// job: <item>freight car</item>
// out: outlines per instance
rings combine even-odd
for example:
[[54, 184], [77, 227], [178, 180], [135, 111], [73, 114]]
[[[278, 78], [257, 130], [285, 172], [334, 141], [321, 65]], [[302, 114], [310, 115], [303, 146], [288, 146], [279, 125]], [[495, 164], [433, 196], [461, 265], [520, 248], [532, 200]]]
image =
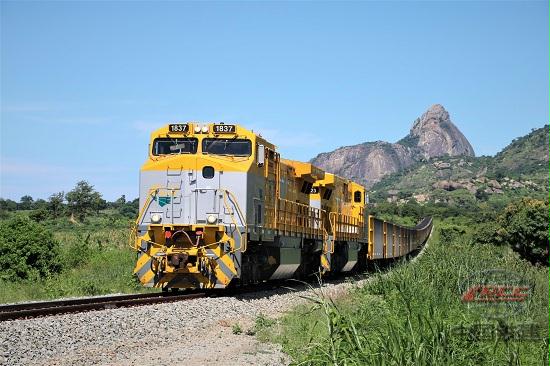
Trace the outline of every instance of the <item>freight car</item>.
[[348, 272], [365, 266], [368, 261], [400, 257], [414, 250], [426, 240], [431, 230], [431, 219], [425, 219], [416, 228], [408, 228], [380, 220], [367, 214], [366, 189], [357, 183], [324, 171], [309, 163], [282, 159], [273, 144], [254, 132], [235, 124], [189, 122], [168, 124], [152, 133], [146, 161], [140, 170], [140, 210], [131, 241], [138, 255], [134, 272], [144, 286], [167, 289], [184, 288], [225, 288], [229, 286], [256, 283], [272, 279], [302, 278], [316, 272], [327, 273]]

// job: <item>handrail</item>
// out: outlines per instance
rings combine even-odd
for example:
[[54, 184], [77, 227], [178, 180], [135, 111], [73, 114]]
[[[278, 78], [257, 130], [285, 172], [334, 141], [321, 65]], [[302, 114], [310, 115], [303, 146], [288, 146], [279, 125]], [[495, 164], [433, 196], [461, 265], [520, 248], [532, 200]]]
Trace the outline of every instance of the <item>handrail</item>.
[[[147, 211], [152, 201], [153, 196], [153, 192], [157, 193], [160, 188], [157, 186], [155, 186], [150, 189], [148, 193], [147, 198], [143, 206], [139, 212], [130, 234], [129, 241], [130, 246], [136, 250], [137, 250], [136, 240], [137, 234], [137, 230], [142, 220], [143, 216]], [[131, 241], [134, 241], [133, 245], [132, 246]]]
[[240, 240], [240, 244], [239, 248], [234, 248], [234, 251], [241, 250], [242, 253], [246, 252], [247, 248], [247, 240], [243, 236], [238, 228], [238, 226], [233, 214], [233, 210], [229, 206], [227, 200], [230, 199], [233, 203], [236, 209], [242, 224], [245, 229], [245, 233], [248, 231], [247, 226], [246, 219], [243, 219], [243, 215], [237, 200], [236, 200], [234, 195], [229, 191], [222, 188], [224, 205], [227, 209], [230, 214], [230, 217], [237, 230]]
[[130, 234], [128, 240], [128, 244], [132, 249], [136, 250], [137, 246], [136, 247], [137, 231], [138, 226], [137, 223], [134, 222], [130, 224]]
[[[323, 229], [322, 214], [327, 212], [325, 210], [305, 204], [289, 200], [280, 197], [274, 207], [284, 206], [280, 210], [280, 214], [277, 221], [275, 224], [278, 230], [298, 232], [317, 237], [323, 235], [322, 231]], [[287, 222], [290, 214], [295, 216], [290, 217], [296, 219], [295, 221]], [[318, 228], [315, 223], [318, 219], [319, 221]], [[304, 230], [297, 230], [299, 226]], [[308, 221], [308, 225], [304, 224]], [[300, 226], [299, 222], [303, 224]]]
[[[330, 227], [332, 230], [332, 237], [333, 243], [336, 239], [336, 226], [333, 222], [331, 217], [334, 215], [335, 217], [336, 213], [334, 212], [329, 212], [329, 221]], [[335, 248], [334, 250], [335, 245], [331, 245], [331, 249], [330, 254], [334, 253]]]
[[138, 214], [138, 216], [136, 220], [136, 224], [139, 225], [143, 216], [147, 211], [151, 203], [153, 195], [152, 194], [153, 192], [157, 193], [160, 188], [157, 185], [149, 190], [147, 198], [143, 206]]

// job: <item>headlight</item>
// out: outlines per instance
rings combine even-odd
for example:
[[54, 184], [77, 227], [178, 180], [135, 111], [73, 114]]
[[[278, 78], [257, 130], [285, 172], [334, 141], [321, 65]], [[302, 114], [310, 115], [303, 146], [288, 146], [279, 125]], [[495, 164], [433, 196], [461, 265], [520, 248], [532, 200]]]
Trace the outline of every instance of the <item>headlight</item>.
[[159, 224], [162, 220], [162, 216], [160, 214], [156, 213], [154, 213], [153, 215], [152, 213], [150, 220], [151, 218], [151, 223], [155, 224]]
[[217, 217], [214, 215], [208, 215], [207, 219], [207, 223], [210, 224], [215, 224], [217, 221]]
[[203, 126], [202, 129], [202, 133], [207, 133], [209, 129], [208, 126]]
[[197, 125], [197, 126], [194, 127], [194, 132], [196, 133], [200, 133], [201, 131], [201, 127]]

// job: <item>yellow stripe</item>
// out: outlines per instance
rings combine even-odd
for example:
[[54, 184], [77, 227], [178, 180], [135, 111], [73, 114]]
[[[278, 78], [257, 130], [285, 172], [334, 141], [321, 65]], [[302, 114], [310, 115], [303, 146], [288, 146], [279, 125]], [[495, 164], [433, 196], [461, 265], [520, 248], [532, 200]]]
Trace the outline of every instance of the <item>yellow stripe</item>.
[[247, 157], [213, 156], [203, 155], [200, 153], [190, 155], [189, 154], [167, 157], [163, 157], [157, 160], [149, 160], [141, 167], [141, 171], [158, 171], [160, 170], [165, 172], [168, 170], [200, 170], [205, 166], [212, 166], [215, 170], [219, 171], [248, 172], [254, 163], [253, 156]]
[[138, 258], [134, 271], [134, 273], [136, 273], [140, 270], [142, 269], [143, 265], [149, 261], [154, 255], [160, 251], [160, 248], [151, 247], [148, 253], [145, 253]]
[[155, 274], [155, 273], [151, 271], [147, 271], [140, 279], [140, 282], [144, 283], [148, 283], [149, 282], [154, 278]]
[[233, 274], [233, 275], [237, 275], [237, 272], [235, 268], [233, 260], [228, 256], [230, 255], [224, 255], [220, 258], [227, 267]]
[[324, 254], [321, 257], [321, 264], [323, 268], [327, 271], [330, 271], [330, 265], [328, 261], [328, 260]]

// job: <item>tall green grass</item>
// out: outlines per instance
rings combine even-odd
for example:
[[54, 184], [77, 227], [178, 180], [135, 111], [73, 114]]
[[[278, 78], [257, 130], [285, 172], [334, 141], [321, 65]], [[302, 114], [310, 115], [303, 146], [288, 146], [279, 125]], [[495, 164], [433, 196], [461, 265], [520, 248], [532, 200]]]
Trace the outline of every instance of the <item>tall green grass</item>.
[[[284, 350], [292, 356], [296, 364], [305, 365], [540, 365], [547, 358], [548, 348], [548, 269], [533, 266], [521, 260], [507, 247], [475, 246], [468, 243], [468, 235], [463, 235], [448, 243], [441, 242], [437, 231], [422, 257], [413, 263], [402, 263], [386, 273], [378, 272], [367, 285], [353, 290], [350, 296], [336, 301], [329, 299], [319, 290], [310, 305], [296, 309], [277, 323], [260, 333], [261, 338], [281, 343]], [[524, 313], [512, 315], [505, 321], [511, 324], [525, 323], [537, 323], [546, 333], [542, 339], [533, 341], [506, 339], [495, 333], [492, 340], [481, 340], [471, 333], [457, 334], [457, 327], [474, 325], [480, 323], [491, 324], [498, 328], [499, 323], [486, 317], [483, 309], [468, 309], [460, 299], [460, 283], [471, 273], [492, 268], [507, 269], [523, 275], [534, 284], [534, 293]]]

